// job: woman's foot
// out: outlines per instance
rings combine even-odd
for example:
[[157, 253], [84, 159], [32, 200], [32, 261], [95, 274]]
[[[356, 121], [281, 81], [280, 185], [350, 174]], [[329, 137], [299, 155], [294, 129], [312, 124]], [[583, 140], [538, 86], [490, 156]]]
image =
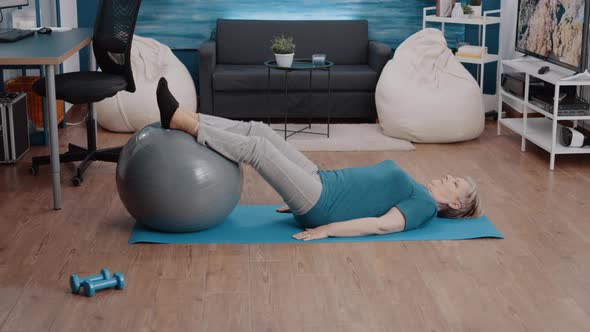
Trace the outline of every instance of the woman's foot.
[[161, 123], [162, 127], [166, 129], [177, 129], [196, 136], [199, 127], [198, 114], [195, 112], [188, 112], [181, 107], [168, 89], [166, 78], [161, 78], [158, 84], [157, 93], [157, 100], [160, 111]]
[[157, 96], [157, 101], [160, 112], [161, 123], [162, 127], [166, 129], [170, 129], [170, 123], [174, 114], [180, 105], [171, 93], [168, 88], [167, 82], [165, 78], [161, 77], [158, 83], [156, 94]]

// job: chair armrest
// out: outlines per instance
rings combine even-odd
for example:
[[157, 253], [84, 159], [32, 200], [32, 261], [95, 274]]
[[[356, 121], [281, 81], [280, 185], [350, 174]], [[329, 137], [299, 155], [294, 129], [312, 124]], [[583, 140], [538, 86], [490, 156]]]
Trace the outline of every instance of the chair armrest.
[[390, 47], [384, 43], [370, 40], [369, 45], [368, 55], [369, 66], [374, 70], [380, 75], [383, 69], [387, 62], [391, 59], [392, 51]]
[[199, 49], [199, 66], [200, 106], [199, 113], [213, 114], [213, 99], [212, 78], [216, 65], [216, 40], [209, 40], [202, 43]]

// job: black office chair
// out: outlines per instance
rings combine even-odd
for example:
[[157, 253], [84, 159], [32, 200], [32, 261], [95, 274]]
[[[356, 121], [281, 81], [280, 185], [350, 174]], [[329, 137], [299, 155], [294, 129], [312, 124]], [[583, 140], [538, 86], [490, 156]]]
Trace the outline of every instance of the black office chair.
[[[62, 99], [73, 104], [88, 103], [89, 110], [86, 118], [87, 134], [87, 149], [73, 144], [68, 144], [68, 152], [60, 155], [60, 163], [82, 161], [76, 170], [76, 174], [72, 179], [72, 183], [77, 186], [83, 181], [83, 174], [93, 161], [117, 162], [119, 158], [121, 147], [102, 149], [97, 149], [96, 142], [96, 113], [93, 103], [115, 95], [119, 91], [135, 92], [136, 89], [131, 68], [130, 55], [133, 35], [141, 0], [100, 0], [94, 28], [93, 39], [93, 49], [97, 64], [102, 71], [75, 72], [55, 75], [56, 99]], [[50, 164], [49, 155], [40, 157], [33, 157], [31, 170], [32, 174], [37, 174], [39, 166]], [[46, 95], [45, 78], [41, 78], [33, 84], [33, 91], [42, 96]]]

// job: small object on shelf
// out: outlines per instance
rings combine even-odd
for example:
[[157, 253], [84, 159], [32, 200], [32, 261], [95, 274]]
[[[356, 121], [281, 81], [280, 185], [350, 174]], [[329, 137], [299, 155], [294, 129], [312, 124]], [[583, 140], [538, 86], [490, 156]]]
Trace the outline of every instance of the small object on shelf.
[[469, 45], [465, 45], [460, 47], [459, 47], [457, 51], [456, 56], [475, 58], [481, 58], [487, 54], [487, 47]]
[[464, 45], [459, 48], [458, 51], [463, 53], [480, 54], [484, 51], [487, 52], [487, 47], [483, 48], [482, 46], [468, 45]]
[[443, 17], [450, 17], [454, 8], [455, 4], [455, 0], [437, 0], [436, 3], [436, 16]]
[[483, 58], [481, 54], [467, 54], [458, 52], [454, 54], [456, 55], [454, 56], [461, 57], [477, 59], [481, 59]]
[[462, 4], [460, 3], [456, 3], [452, 11], [451, 16], [453, 18], [463, 18], [465, 15], [470, 13], [466, 12], [465, 11]]
[[[456, 4], [456, 9], [461, 11], [463, 15], [466, 15], [470, 17], [473, 13], [473, 12], [472, 8], [468, 5], [464, 4]], [[455, 9], [454, 10], [455, 12]]]
[[550, 67], [548, 66], [544, 66], [542, 67], [538, 70], [538, 74], [542, 74], [541, 75], [546, 73], [550, 71]]
[[470, 0], [469, 5], [470, 10], [471, 8], [471, 16], [476, 17], [480, 17], [482, 12], [482, 1], [480, 0]]
[[465, 41], [459, 40], [459, 38], [456, 38], [456, 47], [457, 51], [463, 46], [469, 45], [469, 43]]
[[312, 64], [316, 66], [320, 66], [325, 64], [326, 56], [326, 54], [313, 54], [312, 57]]
[[565, 127], [561, 127], [560, 144], [566, 147], [572, 147], [579, 148], [585, 146], [590, 146], [590, 137], [587, 137], [579, 131], [573, 128], [567, 127], [563, 126]]

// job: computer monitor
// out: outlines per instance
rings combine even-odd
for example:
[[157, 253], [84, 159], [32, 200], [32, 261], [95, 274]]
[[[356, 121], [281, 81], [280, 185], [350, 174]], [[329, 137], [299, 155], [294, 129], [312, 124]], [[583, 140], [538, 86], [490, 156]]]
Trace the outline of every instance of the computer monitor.
[[24, 6], [28, 6], [29, 4], [29, 0], [0, 0], [0, 9], [4, 8], [19, 7]]

